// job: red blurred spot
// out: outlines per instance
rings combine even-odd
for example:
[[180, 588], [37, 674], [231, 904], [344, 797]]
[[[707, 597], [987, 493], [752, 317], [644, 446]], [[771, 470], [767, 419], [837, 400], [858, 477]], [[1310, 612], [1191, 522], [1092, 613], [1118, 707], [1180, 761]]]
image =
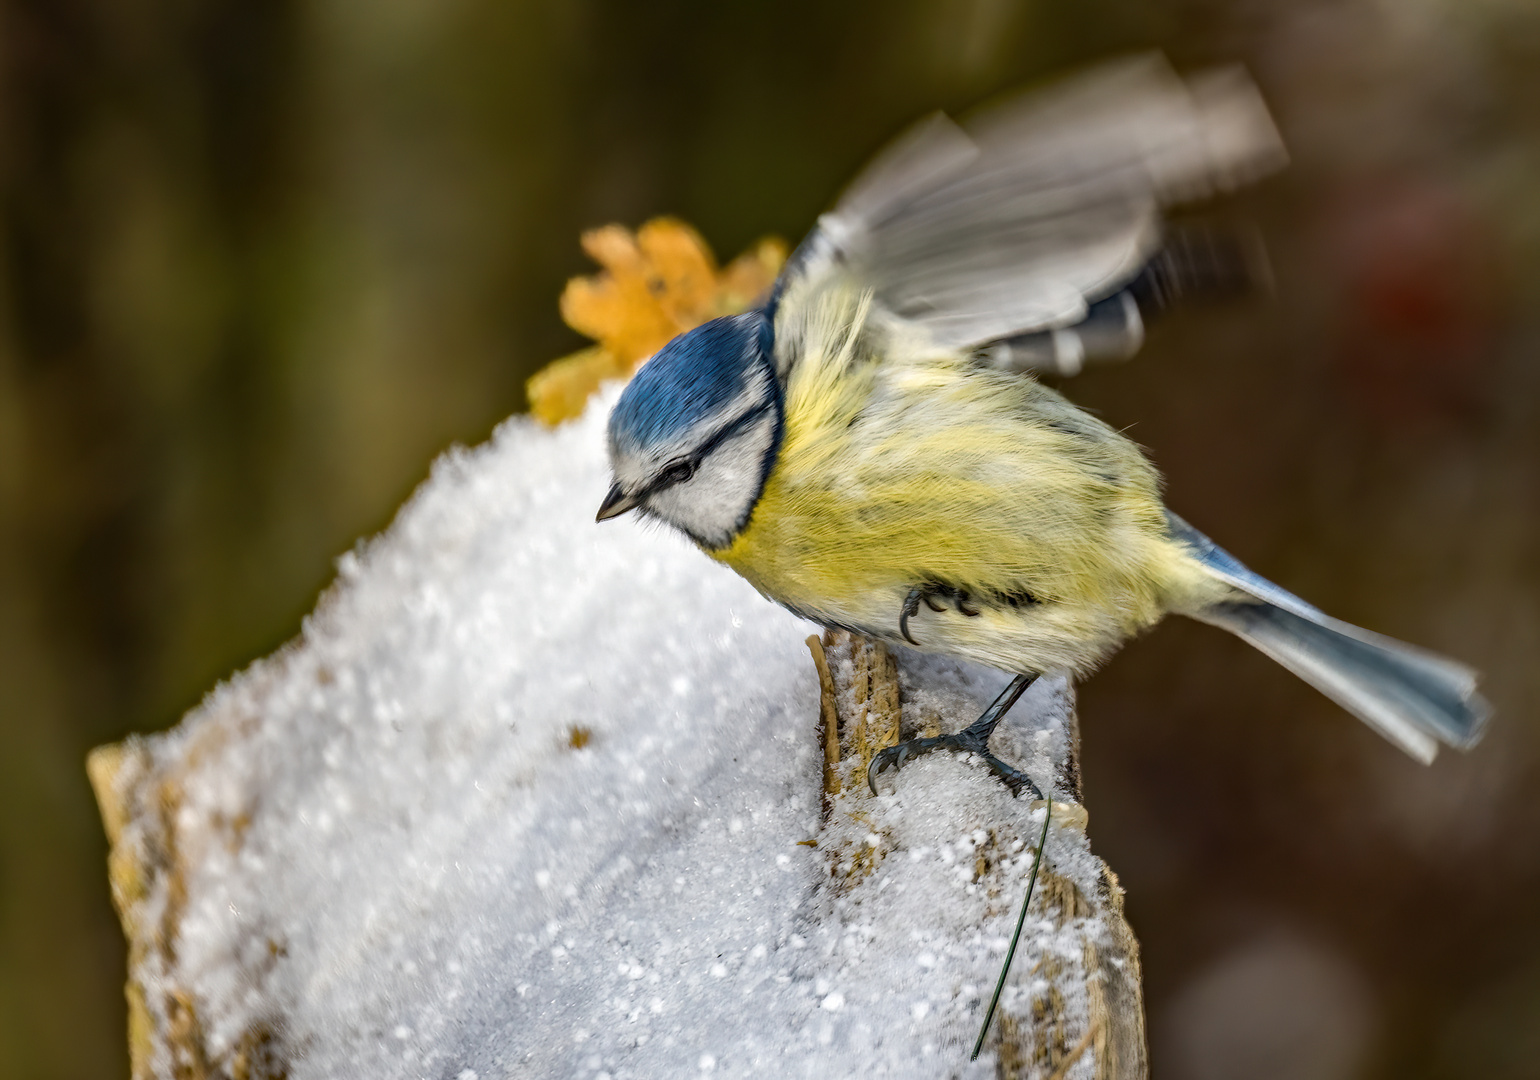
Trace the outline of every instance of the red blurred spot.
[[1409, 427], [1479, 417], [1494, 382], [1499, 281], [1495, 242], [1455, 190], [1425, 178], [1379, 177], [1354, 184], [1333, 200], [1325, 219], [1327, 249], [1341, 304], [1332, 357], [1351, 397], [1370, 415], [1389, 425]]

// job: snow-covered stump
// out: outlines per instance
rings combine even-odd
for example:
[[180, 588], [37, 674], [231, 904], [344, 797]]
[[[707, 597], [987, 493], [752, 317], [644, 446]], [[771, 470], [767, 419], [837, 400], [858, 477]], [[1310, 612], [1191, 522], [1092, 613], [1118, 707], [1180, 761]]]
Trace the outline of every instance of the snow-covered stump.
[[[1022, 900], [1042, 823], [1043, 803], [1015, 799], [977, 763], [937, 754], [881, 775], [878, 797], [870, 796], [866, 770], [877, 751], [907, 739], [960, 729], [979, 713], [978, 677], [957, 665], [905, 651], [903, 667], [883, 644], [837, 631], [807, 638], [821, 681], [820, 745], [824, 748], [824, 823], [815, 841], [830, 877], [821, 890], [819, 910], [853, 942], [845, 968], [867, 985], [915, 986], [912, 1020], [921, 1029], [934, 1009], [943, 1016], [934, 1033], [951, 1048], [968, 1026], [977, 1031]], [[1090, 852], [1085, 833], [1088, 816], [1079, 799], [1078, 732], [1071, 686], [1062, 679], [1040, 679], [997, 730], [992, 746], [1027, 769], [1054, 804], [1046, 850], [1018, 953], [986, 1046], [997, 1052], [996, 1075], [1007, 1077], [1143, 1078], [1147, 1073], [1138, 946], [1123, 915], [1122, 894], [1114, 874]], [[859, 947], [879, 935], [909, 937], [913, 955]], [[936, 1041], [921, 1042], [921, 1055], [934, 1053]]]
[[[173, 731], [98, 750], [89, 764], [110, 839], [112, 888], [130, 944], [130, 1040], [135, 1078], [489, 1077], [868, 1076], [1143, 1077], [1144, 1057], [1137, 954], [1112, 876], [1089, 851], [1078, 801], [1072, 704], [1067, 686], [1045, 679], [1018, 703], [994, 741], [1057, 799], [1039, 883], [999, 1018], [979, 1062], [967, 1060], [1021, 897], [1042, 816], [967, 758], [938, 754], [886, 775], [874, 800], [858, 772], [873, 749], [912, 732], [966, 725], [1003, 685], [1000, 673], [831, 636], [827, 703], [804, 640], [815, 628], [764, 602], [744, 583], [671, 536], [623, 522], [597, 527], [591, 517], [607, 483], [601, 436], [608, 399], [554, 432], [514, 419], [483, 448], [447, 454], [385, 535], [350, 555], [299, 640], [218, 688]], [[824, 768], [828, 707], [839, 760]]]

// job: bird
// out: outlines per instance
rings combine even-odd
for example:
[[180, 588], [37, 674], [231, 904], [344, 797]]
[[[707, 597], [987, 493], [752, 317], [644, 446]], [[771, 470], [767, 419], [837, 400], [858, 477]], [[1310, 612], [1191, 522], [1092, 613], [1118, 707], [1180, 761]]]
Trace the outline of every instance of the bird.
[[1473, 747], [1491, 714], [1470, 666], [1334, 619], [1252, 571], [1162, 504], [1160, 475], [1138, 446], [1037, 377], [1131, 355], [1141, 346], [1146, 322], [1186, 296], [1222, 289], [1257, 266], [1246, 245], [1167, 223], [1167, 209], [1230, 192], [1283, 167], [1288, 155], [1259, 90], [1239, 66], [1179, 75], [1160, 54], [1123, 58], [987, 105], [958, 122], [938, 112], [913, 125], [863, 170], [793, 252], [762, 304], [680, 334], [643, 364], [615, 401], [606, 432], [613, 482], [596, 515], [602, 522], [631, 511], [678, 530], [773, 601], [817, 624], [994, 667], [1014, 675], [997, 700], [964, 731], [889, 746], [873, 758], [867, 778], [941, 748], [976, 753], [1014, 793], [1041, 791], [1029, 776], [988, 750], [994, 727], [1036, 677], [1053, 671], [1084, 679], [1126, 641], [1174, 613], [1217, 626], [1251, 643], [1424, 764], [1443, 746]]

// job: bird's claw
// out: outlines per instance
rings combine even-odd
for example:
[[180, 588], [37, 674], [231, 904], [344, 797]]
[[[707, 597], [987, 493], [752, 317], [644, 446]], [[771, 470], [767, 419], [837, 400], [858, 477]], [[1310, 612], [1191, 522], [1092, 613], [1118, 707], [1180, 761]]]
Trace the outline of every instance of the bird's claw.
[[910, 741], [882, 749], [872, 758], [867, 771], [868, 784], [873, 796], [878, 794], [874, 778], [891, 765], [895, 770], [899, 770], [914, 753]]
[[972, 597], [968, 591], [944, 584], [928, 583], [913, 586], [909, 591], [901, 608], [899, 623], [900, 635], [911, 644], [920, 646], [908, 630], [909, 619], [918, 613], [922, 601], [931, 611], [939, 613], [947, 610], [947, 605], [935, 602], [938, 596], [946, 598], [958, 612], [968, 617], [979, 617], [982, 613], [979, 608], [971, 606]]
[[908, 631], [908, 620], [918, 612], [919, 605], [922, 599], [928, 599], [926, 587], [917, 585], [911, 588], [902, 606], [899, 621], [899, 627], [902, 637], [915, 646], [920, 645]]
[[1014, 797], [1019, 797], [1024, 790], [1029, 790], [1036, 800], [1044, 797], [1041, 791], [1026, 773], [1009, 765], [986, 751], [982, 756], [994, 775], [1004, 783], [1011, 790]]
[[986, 740], [980, 737], [980, 733], [971, 728], [954, 734], [910, 740], [881, 750], [872, 758], [867, 771], [868, 784], [873, 797], [878, 794], [875, 778], [889, 767], [899, 770], [912, 759], [937, 750], [963, 751], [980, 757], [993, 774], [999, 779], [1018, 797], [1025, 790], [1029, 790], [1038, 798], [1042, 797], [1039, 789], [1027, 774], [1003, 761], [988, 750]]
[[[941, 749], [969, 752], [982, 758], [991, 771], [1019, 797], [1023, 790], [1030, 790], [1038, 798], [1042, 798], [1041, 791], [1026, 773], [1006, 763], [991, 753], [988, 747], [989, 738], [999, 721], [1036, 677], [1032, 675], [1018, 675], [977, 721], [957, 733], [913, 739], [883, 749], [873, 756], [867, 770], [868, 785], [873, 796], [878, 795], [875, 777], [890, 766], [899, 770], [912, 758]], [[922, 594], [916, 586], [905, 606], [907, 612], [911, 602], [917, 607]]]

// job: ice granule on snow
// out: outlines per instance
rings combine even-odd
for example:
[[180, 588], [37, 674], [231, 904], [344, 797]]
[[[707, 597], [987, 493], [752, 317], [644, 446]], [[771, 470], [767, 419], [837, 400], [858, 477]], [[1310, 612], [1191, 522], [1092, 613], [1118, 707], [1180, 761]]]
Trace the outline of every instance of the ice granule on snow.
[[[938, 755], [886, 776], [868, 815], [820, 820], [819, 683], [803, 639], [814, 630], [676, 537], [628, 520], [597, 526], [592, 517], [609, 481], [601, 445], [608, 399], [555, 432], [515, 418], [480, 449], [447, 453], [386, 534], [341, 560], [339, 577], [296, 642], [220, 687], [173, 732], [130, 743], [118, 793], [130, 812], [116, 850], [145, 867], [142, 890], [119, 893], [126, 925], [152, 928], [133, 956], [160, 1075], [186, 1047], [169, 1033], [193, 1024], [205, 1058], [225, 1072], [268, 1054], [294, 1077], [640, 1077], [997, 1075], [992, 1050], [971, 1067], [966, 1060], [1015, 918], [1041, 819], [973, 763]], [[1004, 1005], [1020, 1017], [1050, 971], [1078, 970], [1098, 926], [1052, 918], [1036, 900]], [[1004, 682], [1002, 674], [904, 653], [906, 710], [924, 704], [953, 728], [969, 721]], [[1043, 782], [1066, 751], [1067, 690], [1046, 679], [1022, 700], [1001, 737]], [[1104, 881], [1081, 832], [1053, 830], [1044, 866], [1090, 897]], [[868, 877], [841, 877], [836, 859], [865, 843], [876, 855]], [[997, 867], [994, 887], [977, 879], [985, 847]], [[1070, 1045], [1086, 1002], [1066, 1002]], [[1088, 1052], [1068, 1075], [1096, 1073]]]

